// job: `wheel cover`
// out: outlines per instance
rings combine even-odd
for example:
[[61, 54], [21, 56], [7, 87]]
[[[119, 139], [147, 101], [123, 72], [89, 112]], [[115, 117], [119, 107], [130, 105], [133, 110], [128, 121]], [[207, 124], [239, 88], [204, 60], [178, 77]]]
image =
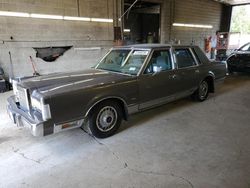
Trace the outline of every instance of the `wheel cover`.
[[208, 83], [205, 81], [204, 81], [200, 84], [199, 91], [199, 98], [202, 100], [206, 98], [207, 97], [208, 89]]
[[96, 119], [96, 123], [97, 127], [100, 131], [105, 132], [109, 131], [116, 125], [118, 117], [117, 112], [115, 108], [111, 106], [104, 106], [99, 112]]

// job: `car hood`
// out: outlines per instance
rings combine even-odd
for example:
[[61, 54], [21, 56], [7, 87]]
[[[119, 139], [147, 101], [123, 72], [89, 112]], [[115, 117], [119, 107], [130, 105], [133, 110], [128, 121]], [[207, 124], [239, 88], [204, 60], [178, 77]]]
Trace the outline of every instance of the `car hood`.
[[31, 91], [36, 90], [41, 93], [48, 94], [59, 93], [63, 91], [70, 91], [75, 89], [91, 87], [96, 86], [102, 86], [108, 84], [119, 82], [119, 81], [131, 79], [131, 77], [132, 76], [115, 73], [111, 73], [111, 72], [94, 69], [88, 69], [88, 70], [66, 73], [56, 73], [43, 76], [35, 77], [27, 79], [22, 81], [21, 85], [26, 88], [27, 88]]

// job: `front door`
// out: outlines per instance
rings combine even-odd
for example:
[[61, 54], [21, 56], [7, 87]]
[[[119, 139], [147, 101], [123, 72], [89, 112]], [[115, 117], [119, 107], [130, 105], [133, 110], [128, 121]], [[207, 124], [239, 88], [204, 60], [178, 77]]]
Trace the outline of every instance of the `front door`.
[[250, 43], [247, 44], [240, 48], [237, 54], [237, 59], [238, 57], [239, 62], [237, 62], [238, 67], [239, 69], [243, 69], [243, 71], [250, 71]]
[[176, 79], [175, 70], [173, 70], [173, 65], [172, 60], [169, 49], [162, 49], [160, 50], [155, 50], [152, 54], [151, 58], [145, 70], [141, 76], [140, 76], [138, 81], [139, 85], [140, 104], [139, 108], [142, 109], [148, 108], [168, 102], [174, 99], [174, 95], [178, 87], [176, 83], [177, 77]]

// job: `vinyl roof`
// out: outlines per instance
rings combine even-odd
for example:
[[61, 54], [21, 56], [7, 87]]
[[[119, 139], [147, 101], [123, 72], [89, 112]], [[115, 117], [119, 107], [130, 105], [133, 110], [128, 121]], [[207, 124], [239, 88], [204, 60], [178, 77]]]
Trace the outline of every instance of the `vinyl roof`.
[[137, 48], [146, 49], [159, 48], [174, 47], [192, 47], [192, 45], [174, 45], [168, 44], [152, 43], [149, 44], [147, 43], [143, 44], [136, 44], [132, 45], [122, 46], [114, 47], [117, 48]]

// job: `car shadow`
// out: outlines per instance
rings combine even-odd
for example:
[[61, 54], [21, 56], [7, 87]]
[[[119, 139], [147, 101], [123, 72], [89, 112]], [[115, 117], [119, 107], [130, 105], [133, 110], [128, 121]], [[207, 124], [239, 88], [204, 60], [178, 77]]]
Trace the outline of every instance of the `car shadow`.
[[243, 86], [244, 85], [248, 84], [250, 81], [250, 74], [244, 73], [233, 73], [226, 77], [226, 78], [223, 84], [218, 87], [217, 91], [215, 91], [215, 94], [218, 95], [226, 93], [239, 88]]
[[188, 106], [195, 105], [195, 103], [199, 103], [192, 100], [191, 97], [187, 97], [187, 98], [182, 99], [157, 107], [150, 109], [134, 114], [129, 117], [128, 121], [123, 121], [123, 122], [119, 130], [119, 133], [124, 131], [129, 128], [139, 126], [151, 120], [151, 119], [159, 117], [164, 114], [167, 115], [175, 111], [178, 111], [184, 108], [187, 108]]

